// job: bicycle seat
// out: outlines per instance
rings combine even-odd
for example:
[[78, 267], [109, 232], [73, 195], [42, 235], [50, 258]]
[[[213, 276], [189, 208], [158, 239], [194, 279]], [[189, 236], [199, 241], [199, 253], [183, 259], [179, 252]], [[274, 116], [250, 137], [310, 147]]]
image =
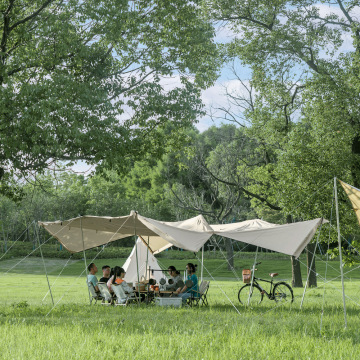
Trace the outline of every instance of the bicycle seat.
[[272, 278], [280, 274], [278, 273], [269, 273], [270, 277], [272, 277]]

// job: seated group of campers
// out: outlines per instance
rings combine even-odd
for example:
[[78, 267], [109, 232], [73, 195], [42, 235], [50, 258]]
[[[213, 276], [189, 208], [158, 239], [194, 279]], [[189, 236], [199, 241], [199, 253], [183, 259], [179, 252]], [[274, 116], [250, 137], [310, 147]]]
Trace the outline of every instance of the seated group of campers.
[[[98, 280], [96, 276], [98, 269], [94, 263], [90, 263], [88, 267], [89, 273], [87, 277], [87, 281], [89, 285], [92, 284], [97, 294], [101, 294], [97, 282], [106, 283], [110, 293], [114, 296], [112, 285], [121, 285], [125, 293], [130, 294], [134, 293], [134, 288], [128, 285], [124, 279], [126, 272], [122, 267], [118, 266], [111, 268], [107, 265], [102, 266], [102, 271], [103, 275], [98, 282]], [[195, 273], [197, 265], [190, 263], [186, 264], [187, 280], [191, 280], [193, 285], [190, 287], [185, 286], [179, 287], [176, 285], [182, 280], [179, 271], [173, 266], [168, 266], [168, 272], [172, 280], [170, 284], [166, 285], [166, 290], [173, 291], [172, 296], [180, 296], [185, 304], [188, 298], [198, 296], [198, 279]]]

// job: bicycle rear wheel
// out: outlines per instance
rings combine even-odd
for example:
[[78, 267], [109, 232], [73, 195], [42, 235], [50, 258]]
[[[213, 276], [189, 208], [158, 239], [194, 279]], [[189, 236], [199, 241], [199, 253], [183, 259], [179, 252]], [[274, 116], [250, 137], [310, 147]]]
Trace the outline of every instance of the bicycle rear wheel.
[[291, 303], [293, 302], [294, 298], [293, 292], [291, 288], [287, 283], [283, 282], [278, 282], [274, 287], [273, 294], [276, 302]]
[[253, 305], [260, 304], [263, 298], [263, 295], [261, 290], [258, 285], [253, 285], [251, 288], [251, 284], [246, 284], [239, 290], [238, 295], [239, 302], [244, 305]]

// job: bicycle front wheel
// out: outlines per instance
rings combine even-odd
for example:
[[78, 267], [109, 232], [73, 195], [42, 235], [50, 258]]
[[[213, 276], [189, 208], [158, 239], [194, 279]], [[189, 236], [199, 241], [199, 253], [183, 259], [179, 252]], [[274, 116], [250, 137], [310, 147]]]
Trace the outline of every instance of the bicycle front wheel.
[[251, 284], [246, 284], [239, 290], [238, 297], [240, 303], [244, 305], [253, 305], [260, 304], [263, 298], [263, 295], [261, 290], [259, 286], [254, 284], [251, 288]]
[[278, 282], [274, 287], [273, 294], [276, 302], [291, 303], [293, 302], [294, 298], [293, 292], [291, 288], [287, 283], [283, 282]]

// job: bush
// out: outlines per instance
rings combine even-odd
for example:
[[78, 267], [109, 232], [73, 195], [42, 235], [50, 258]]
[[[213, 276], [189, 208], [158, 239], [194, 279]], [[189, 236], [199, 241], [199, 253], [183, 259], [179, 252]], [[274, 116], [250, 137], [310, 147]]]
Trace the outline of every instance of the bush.
[[[38, 245], [34, 246], [34, 244], [29, 242], [19, 242], [8, 242], [7, 245], [8, 251], [2, 259], [6, 259], [16, 257], [24, 257], [29, 255], [31, 257], [40, 257], [41, 255], [40, 249], [36, 249]], [[102, 247], [97, 247], [85, 251], [86, 257], [91, 258], [97, 257], [97, 259], [108, 258], [124, 258], [128, 257], [131, 251], [132, 247], [105, 247], [103, 250]], [[59, 242], [56, 244], [43, 244], [41, 247], [42, 252], [44, 257], [49, 258], [59, 258], [66, 259], [70, 257], [70, 253], [65, 249], [60, 250]], [[73, 259], [81, 259], [84, 257], [83, 252], [71, 254]], [[4, 248], [4, 243], [0, 242], [2, 250]]]

